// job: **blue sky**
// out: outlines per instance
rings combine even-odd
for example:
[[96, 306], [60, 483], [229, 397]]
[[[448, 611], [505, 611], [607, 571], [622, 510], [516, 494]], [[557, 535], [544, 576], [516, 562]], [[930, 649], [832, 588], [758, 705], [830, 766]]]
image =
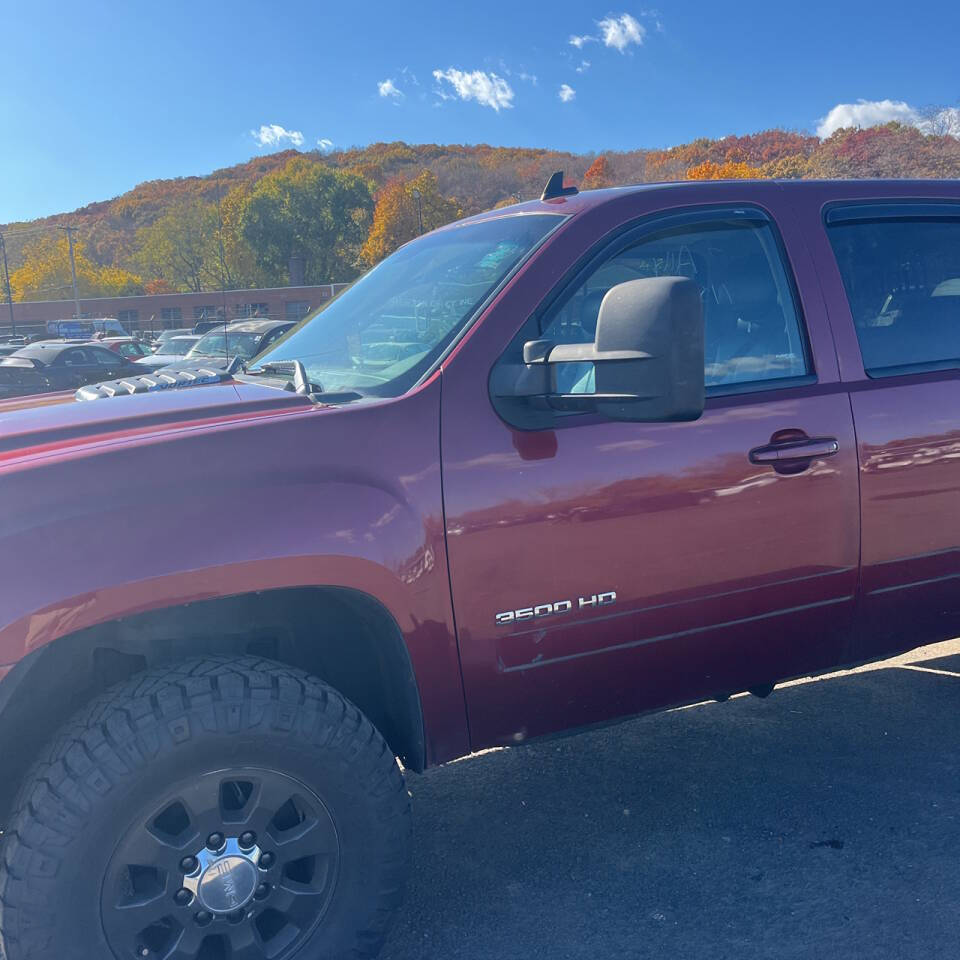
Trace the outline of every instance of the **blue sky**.
[[835, 122], [874, 122], [931, 104], [957, 105], [960, 93], [956, 39], [960, 30], [960, 3], [917, 0], [908, 6], [883, 0], [868, 2], [658, 2], [656, 9], [625, 0], [551, 0], [550, 4], [510, 2], [335, 3], [233, 0], [227, 3], [0, 0], [0, 222], [46, 215], [118, 195], [143, 180], [202, 173], [289, 145], [342, 147], [384, 140], [538, 146], [584, 151], [668, 146], [702, 136], [714, 137], [778, 126], [813, 132], [835, 106]]

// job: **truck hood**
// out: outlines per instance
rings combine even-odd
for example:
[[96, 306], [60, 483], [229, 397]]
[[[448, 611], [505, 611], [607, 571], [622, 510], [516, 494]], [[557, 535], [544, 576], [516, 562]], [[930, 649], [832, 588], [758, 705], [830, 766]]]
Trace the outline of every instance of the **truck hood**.
[[50, 393], [0, 401], [0, 466], [24, 459], [62, 453], [68, 449], [108, 441], [142, 438], [183, 428], [208, 426], [255, 417], [304, 412], [317, 407], [309, 398], [274, 387], [229, 380], [186, 389], [117, 397], [107, 402], [78, 401], [73, 392]]

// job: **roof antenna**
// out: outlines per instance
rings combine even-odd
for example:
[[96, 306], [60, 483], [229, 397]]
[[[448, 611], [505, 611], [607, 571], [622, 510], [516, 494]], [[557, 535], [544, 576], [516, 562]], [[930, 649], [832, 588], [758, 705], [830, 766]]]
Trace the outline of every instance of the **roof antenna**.
[[546, 201], [577, 194], [578, 190], [576, 186], [563, 186], [564, 175], [562, 169], [553, 173], [550, 177], [545, 187], [541, 196], [541, 201]]

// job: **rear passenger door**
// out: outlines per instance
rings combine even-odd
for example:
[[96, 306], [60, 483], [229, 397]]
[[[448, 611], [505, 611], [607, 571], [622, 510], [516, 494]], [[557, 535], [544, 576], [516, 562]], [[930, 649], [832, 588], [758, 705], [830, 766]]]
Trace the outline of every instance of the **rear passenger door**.
[[836, 262], [822, 272], [834, 322], [842, 348], [843, 378], [848, 382], [858, 441], [861, 479], [863, 630], [856, 657], [873, 657], [960, 633], [960, 303], [960, 201], [865, 201], [827, 204], [819, 231]]
[[[763, 683], [835, 664], [854, 618], [859, 546], [856, 452], [849, 401], [839, 386], [835, 354], [815, 274], [789, 214], [779, 222], [760, 208], [741, 206], [653, 216], [588, 249], [544, 257], [498, 303], [444, 373], [442, 422], [443, 476], [449, 565], [473, 746], [510, 741]], [[644, 276], [684, 275], [698, 283], [705, 308], [708, 398], [703, 418], [691, 423], [623, 423], [576, 411], [555, 411], [537, 422], [490, 401], [490, 360], [518, 363], [526, 340], [591, 341], [601, 298], [614, 284]], [[592, 392], [589, 364], [561, 386], [570, 393]]]

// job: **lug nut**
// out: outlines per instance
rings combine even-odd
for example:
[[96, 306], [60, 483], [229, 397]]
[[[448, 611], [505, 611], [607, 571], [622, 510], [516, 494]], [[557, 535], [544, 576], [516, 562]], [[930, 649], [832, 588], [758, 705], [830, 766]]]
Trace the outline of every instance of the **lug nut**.
[[229, 915], [228, 919], [230, 923], [235, 924], [242, 922], [246, 917], [246, 913], [244, 909], [241, 909]]
[[262, 854], [259, 861], [260, 868], [266, 870], [271, 868], [275, 861], [275, 855], [268, 852]]
[[195, 919], [196, 923], [201, 926], [206, 926], [212, 921], [213, 917], [208, 911], [201, 911], [196, 914]]
[[187, 906], [192, 902], [193, 894], [188, 890], [184, 888], [178, 890], [174, 897], [175, 903], [179, 906]]
[[198, 862], [196, 858], [191, 856], [189, 856], [180, 861], [180, 868], [183, 873], [188, 875], [194, 873], [198, 867]]
[[210, 850], [215, 852], [220, 850], [223, 846], [225, 841], [224, 835], [220, 833], [212, 833], [207, 840], [207, 846]]
[[248, 849], [253, 847], [256, 843], [257, 838], [255, 833], [251, 831], [246, 831], [239, 838], [239, 845], [243, 848]]
[[270, 886], [265, 883], [260, 883], [254, 892], [255, 899], [260, 900], [264, 899], [270, 894]]

